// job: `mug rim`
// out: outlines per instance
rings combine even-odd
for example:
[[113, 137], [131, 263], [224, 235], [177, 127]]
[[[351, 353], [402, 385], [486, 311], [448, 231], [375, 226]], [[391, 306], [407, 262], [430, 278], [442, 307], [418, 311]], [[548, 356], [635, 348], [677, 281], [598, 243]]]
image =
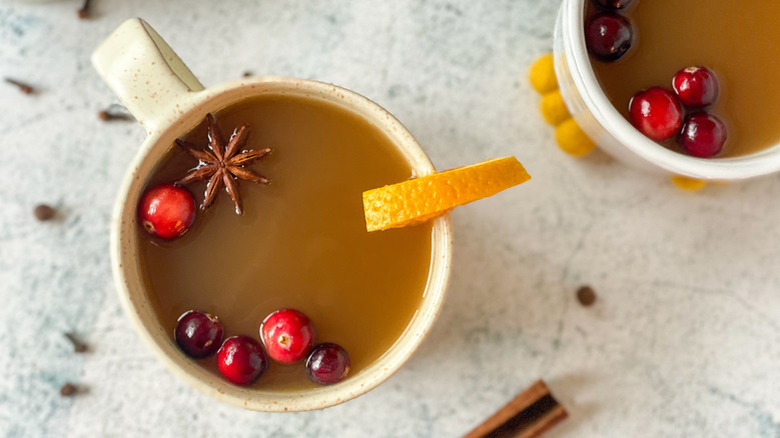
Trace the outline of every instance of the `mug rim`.
[[[111, 253], [113, 276], [120, 300], [137, 333], [169, 370], [196, 389], [221, 401], [247, 409], [270, 412], [304, 411], [330, 407], [362, 395], [388, 379], [411, 357], [432, 327], [441, 309], [451, 273], [452, 225], [449, 214], [434, 219], [431, 241], [429, 277], [422, 298], [406, 328], [384, 354], [355, 375], [335, 385], [288, 391], [264, 391], [260, 388], [240, 387], [205, 369], [181, 353], [162, 327], [143, 280], [136, 244], [136, 206], [148, 173], [169, 150], [166, 140], [187, 132], [209, 112], [255, 95], [279, 93], [318, 98], [346, 109], [379, 128], [406, 158], [415, 174], [419, 176], [435, 172], [432, 162], [408, 130], [384, 108], [366, 97], [345, 88], [313, 80], [273, 76], [261, 76], [229, 82], [192, 94], [191, 109], [170, 116], [168, 124], [149, 133], [125, 174], [115, 203], [111, 231]], [[219, 107], [218, 102], [227, 102]]]
[[561, 7], [564, 44], [572, 49], [564, 55], [571, 56], [573, 67], [569, 69], [573, 81], [586, 106], [599, 124], [625, 148], [652, 164], [673, 173], [698, 178], [716, 180], [732, 180], [749, 178], [780, 171], [780, 142], [757, 152], [741, 156], [720, 158], [699, 158], [685, 155], [668, 149], [646, 137], [633, 127], [629, 121], [621, 115], [607, 97], [597, 79], [587, 52], [584, 29], [586, 0], [565, 0]]

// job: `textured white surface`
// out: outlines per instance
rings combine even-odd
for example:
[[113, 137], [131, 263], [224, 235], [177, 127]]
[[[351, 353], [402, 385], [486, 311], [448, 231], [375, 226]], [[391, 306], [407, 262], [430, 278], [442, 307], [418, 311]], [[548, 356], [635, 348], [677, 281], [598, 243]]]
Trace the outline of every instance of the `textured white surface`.
[[[0, 436], [153, 436], [157, 437], [202, 436], [456, 436], [469, 430], [538, 377], [544, 377], [572, 415], [549, 437], [780, 437], [780, 275], [780, 226], [780, 181], [774, 176], [744, 184], [709, 188], [698, 194], [680, 193], [664, 180], [637, 173], [599, 154], [577, 161], [560, 153], [536, 109], [538, 98], [526, 83], [526, 69], [536, 56], [549, 50], [557, 1], [505, 0], [475, 1], [233, 1], [217, 2], [96, 0], [94, 19], [78, 21], [75, 1], [38, 5], [0, 4], [0, 75], [26, 79], [41, 90], [29, 97], [0, 82], [0, 132], [4, 132], [0, 170], [0, 300], [4, 311], [0, 323]], [[91, 50], [120, 23], [130, 16], [146, 17], [207, 86], [238, 77], [246, 70], [330, 81], [362, 93], [391, 110], [417, 137], [440, 169], [515, 154], [535, 177], [530, 183], [453, 212], [456, 237], [454, 276], [444, 310], [431, 335], [410, 362], [383, 386], [352, 402], [323, 411], [295, 414], [261, 414], [218, 404], [174, 379], [145, 349], [120, 310], [113, 289], [108, 258], [108, 222], [115, 192], [125, 167], [145, 133], [136, 123], [100, 123], [94, 114], [114, 100], [88, 63]], [[30, 211], [38, 201], [60, 206], [62, 214], [54, 223], [36, 223]], [[76, 356], [60, 333], [71, 329], [85, 337], [93, 350]], [[573, 293], [583, 282], [593, 285], [600, 298], [594, 307], [582, 308]], [[57, 394], [64, 380], [84, 384], [88, 392], [69, 400]]]

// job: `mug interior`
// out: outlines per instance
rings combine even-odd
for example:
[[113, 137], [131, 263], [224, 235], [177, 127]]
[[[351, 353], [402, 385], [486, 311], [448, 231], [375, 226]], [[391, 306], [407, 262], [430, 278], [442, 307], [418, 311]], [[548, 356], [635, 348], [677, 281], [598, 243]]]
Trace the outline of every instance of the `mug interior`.
[[745, 156], [705, 159], [688, 156], [668, 149], [649, 139], [639, 132], [617, 110], [603, 91], [592, 67], [585, 41], [584, 20], [588, 0], [565, 0], [561, 7], [562, 32], [564, 48], [573, 82], [586, 106], [600, 125], [624, 147], [645, 160], [671, 173], [703, 179], [722, 180], [743, 179], [780, 171], [780, 144]]
[[449, 214], [436, 219], [433, 224], [429, 278], [421, 303], [404, 332], [382, 356], [364, 369], [338, 384], [302, 390], [274, 391], [236, 386], [200, 366], [180, 352], [172, 337], [162, 326], [146, 289], [138, 254], [136, 208], [146, 179], [173, 146], [174, 140], [196, 126], [206, 114], [253, 96], [273, 94], [299, 96], [326, 101], [357, 114], [384, 132], [407, 159], [416, 175], [426, 175], [435, 171], [430, 160], [408, 131], [389, 113], [365, 97], [333, 85], [312, 81], [274, 77], [262, 77], [233, 82], [201, 92], [202, 101], [191, 110], [177, 117], [170, 126], [159, 132], [152, 132], [142, 146], [123, 182], [115, 208], [111, 240], [114, 276], [123, 305], [142, 338], [173, 372], [198, 389], [220, 400], [252, 410], [281, 412], [320, 409], [346, 401], [367, 392], [388, 378], [411, 356], [429, 330], [438, 314], [445, 294], [451, 264], [452, 232]]

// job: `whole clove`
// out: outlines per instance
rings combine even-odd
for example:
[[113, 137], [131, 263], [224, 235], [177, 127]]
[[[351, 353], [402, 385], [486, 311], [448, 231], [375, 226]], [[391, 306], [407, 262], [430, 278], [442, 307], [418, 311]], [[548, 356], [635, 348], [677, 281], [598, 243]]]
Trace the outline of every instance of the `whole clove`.
[[579, 288], [576, 293], [576, 297], [580, 304], [586, 307], [590, 306], [594, 304], [596, 300], [596, 294], [592, 287], [586, 285]]
[[107, 110], [102, 110], [98, 112], [98, 118], [103, 121], [127, 120], [133, 119], [127, 114], [114, 111], [110, 109], [105, 109]]
[[8, 83], [13, 85], [19, 88], [22, 93], [27, 94], [31, 94], [35, 91], [33, 87], [28, 84], [9, 78], [6, 77], [4, 80]]
[[74, 395], [78, 392], [78, 388], [74, 385], [70, 383], [65, 383], [60, 389], [60, 394], [65, 397], [69, 397]]
[[78, 353], [82, 353], [87, 351], [88, 349], [87, 345], [79, 340], [73, 333], [65, 333], [64, 335], [72, 344], [74, 348], [74, 352]]
[[35, 217], [38, 221], [46, 221], [50, 220], [54, 218], [56, 214], [56, 210], [50, 206], [45, 204], [39, 204], [34, 208], [33, 213]]
[[90, 6], [91, 0], [84, 0], [83, 6], [77, 11], [77, 14], [80, 19], [88, 19], [90, 16]]

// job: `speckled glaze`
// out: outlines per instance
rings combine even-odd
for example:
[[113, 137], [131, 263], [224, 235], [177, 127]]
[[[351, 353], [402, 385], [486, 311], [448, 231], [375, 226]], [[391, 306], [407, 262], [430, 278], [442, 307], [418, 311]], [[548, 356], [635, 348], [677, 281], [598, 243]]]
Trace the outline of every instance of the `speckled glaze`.
[[93, 64], [106, 82], [145, 128], [148, 134], [121, 185], [112, 220], [111, 250], [113, 273], [120, 298], [137, 331], [159, 358], [177, 375], [196, 388], [222, 401], [253, 410], [273, 412], [313, 410], [333, 406], [361, 395], [383, 382], [407, 361], [430, 329], [439, 312], [446, 289], [451, 265], [452, 229], [448, 214], [435, 220], [433, 228], [431, 274], [421, 305], [404, 333], [382, 357], [367, 368], [336, 385], [300, 391], [278, 392], [238, 387], [198, 366], [180, 354], [170, 336], [161, 326], [144, 289], [136, 245], [136, 207], [145, 178], [173, 144], [173, 140], [192, 128], [210, 112], [246, 98], [269, 93], [294, 95], [323, 100], [341, 106], [362, 116], [385, 132], [407, 158], [418, 176], [435, 172], [432, 163], [412, 136], [392, 115], [368, 99], [346, 89], [316, 81], [267, 76], [236, 81], [205, 89], [179, 58], [149, 25], [140, 19], [131, 19], [122, 24], [93, 54]]
[[555, 27], [554, 41], [555, 67], [564, 101], [576, 121], [601, 149], [622, 161], [650, 171], [671, 173], [700, 179], [728, 181], [760, 176], [780, 171], [780, 145], [744, 156], [728, 158], [702, 159], [681, 154], [660, 146], [637, 131], [614, 107], [602, 90], [591, 67], [584, 39], [584, 11], [587, 0], [564, 0], [560, 8]]

